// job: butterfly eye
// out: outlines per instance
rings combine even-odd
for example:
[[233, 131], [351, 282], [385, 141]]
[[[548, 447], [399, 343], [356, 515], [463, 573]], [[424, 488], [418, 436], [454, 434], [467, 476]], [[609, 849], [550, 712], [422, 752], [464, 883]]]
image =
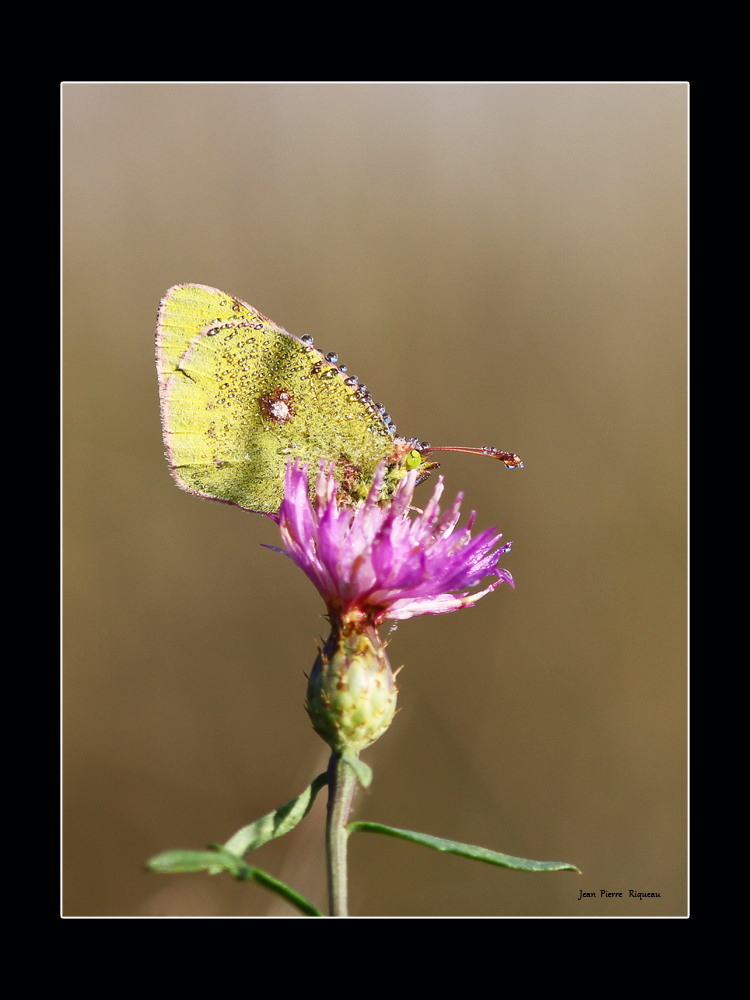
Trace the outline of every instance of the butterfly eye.
[[422, 463], [422, 456], [420, 452], [416, 450], [412, 450], [407, 455], [405, 459], [405, 467], [408, 472], [419, 467]]

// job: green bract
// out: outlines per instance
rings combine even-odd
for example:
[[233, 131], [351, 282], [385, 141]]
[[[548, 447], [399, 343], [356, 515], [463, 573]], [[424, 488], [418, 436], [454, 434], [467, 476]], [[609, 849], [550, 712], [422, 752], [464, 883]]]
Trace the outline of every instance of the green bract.
[[356, 754], [377, 740], [389, 727], [396, 709], [397, 687], [382, 643], [374, 628], [358, 631], [335, 627], [319, 654], [309, 679], [307, 694], [307, 710], [315, 730], [336, 753], [351, 750]]

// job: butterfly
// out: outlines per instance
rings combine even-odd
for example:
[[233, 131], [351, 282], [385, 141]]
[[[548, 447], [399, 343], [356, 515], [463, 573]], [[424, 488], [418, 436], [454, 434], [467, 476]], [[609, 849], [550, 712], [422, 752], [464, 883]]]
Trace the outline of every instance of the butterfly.
[[430, 459], [432, 451], [464, 451], [496, 457], [510, 469], [524, 465], [517, 455], [492, 448], [431, 448], [428, 443], [400, 437], [383, 405], [374, 401], [366, 386], [348, 372], [334, 353], [321, 354], [310, 336], [295, 337], [242, 300], [214, 288], [197, 284], [181, 284], [170, 288], [160, 302], [157, 321], [156, 352], [164, 442], [171, 473], [180, 487], [198, 496], [232, 504], [257, 513], [277, 514], [283, 498], [285, 469], [289, 460], [299, 459], [316, 471], [321, 460], [333, 463], [339, 501], [354, 506], [367, 498], [378, 466], [385, 461], [381, 500], [389, 501], [405, 474], [415, 468], [420, 482], [439, 466]]

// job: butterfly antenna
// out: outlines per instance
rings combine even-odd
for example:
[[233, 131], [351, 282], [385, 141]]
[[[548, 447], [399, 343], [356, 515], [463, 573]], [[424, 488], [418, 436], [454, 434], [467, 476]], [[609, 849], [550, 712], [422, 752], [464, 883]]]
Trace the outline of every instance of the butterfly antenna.
[[447, 452], [462, 452], [470, 454], [482, 455], [496, 459], [502, 462], [508, 469], [520, 468], [524, 467], [520, 457], [514, 453], [505, 452], [493, 447], [469, 447], [447, 446], [427, 446], [426, 450], [430, 452], [444, 451]]

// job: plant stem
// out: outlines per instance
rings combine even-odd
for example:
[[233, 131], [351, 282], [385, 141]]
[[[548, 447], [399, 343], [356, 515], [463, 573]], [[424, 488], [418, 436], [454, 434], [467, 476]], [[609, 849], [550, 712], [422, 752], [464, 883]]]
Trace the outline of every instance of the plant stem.
[[326, 835], [328, 874], [329, 904], [331, 916], [348, 916], [347, 899], [347, 823], [357, 778], [352, 768], [344, 762], [340, 754], [335, 752], [331, 755], [328, 771], [329, 792]]

